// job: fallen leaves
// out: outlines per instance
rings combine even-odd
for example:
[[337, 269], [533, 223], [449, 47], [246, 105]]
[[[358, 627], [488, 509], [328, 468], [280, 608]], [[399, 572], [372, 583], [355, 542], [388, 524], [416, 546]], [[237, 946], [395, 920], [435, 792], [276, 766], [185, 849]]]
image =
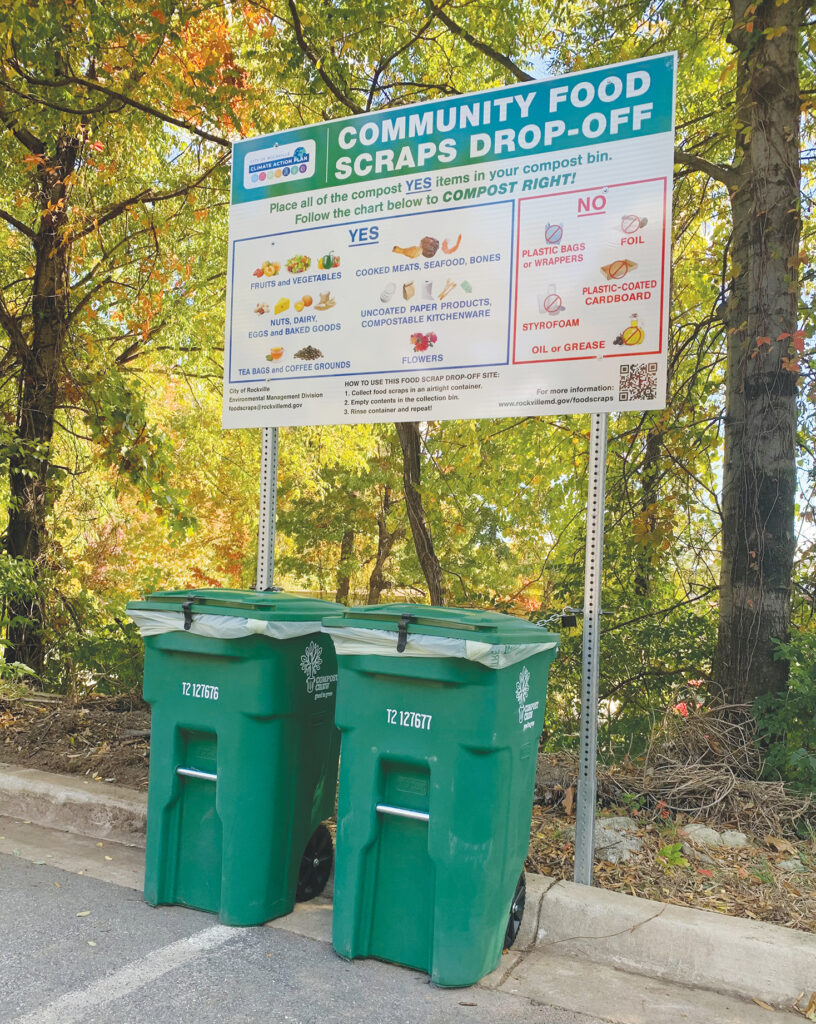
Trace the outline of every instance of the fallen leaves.
[[752, 997], [752, 1000], [754, 1003], [762, 1008], [771, 1012], [775, 1012], [775, 1008], [766, 1002], [756, 997]]
[[764, 841], [767, 846], [776, 852], [796, 855], [796, 850], [792, 843], [785, 839], [772, 836], [766, 836]]

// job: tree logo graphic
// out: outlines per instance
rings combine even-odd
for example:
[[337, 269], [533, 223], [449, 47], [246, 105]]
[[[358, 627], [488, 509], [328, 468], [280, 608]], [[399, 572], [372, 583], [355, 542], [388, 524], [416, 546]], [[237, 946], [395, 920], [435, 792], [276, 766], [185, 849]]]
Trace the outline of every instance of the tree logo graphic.
[[321, 667], [323, 658], [321, 647], [313, 640], [306, 648], [300, 660], [301, 668], [305, 675], [307, 680], [307, 692], [311, 694], [314, 690], [315, 678]]
[[527, 698], [529, 694], [529, 688], [530, 673], [525, 665], [521, 671], [519, 678], [517, 682], [515, 692], [519, 707], [519, 722], [524, 723], [525, 707]]

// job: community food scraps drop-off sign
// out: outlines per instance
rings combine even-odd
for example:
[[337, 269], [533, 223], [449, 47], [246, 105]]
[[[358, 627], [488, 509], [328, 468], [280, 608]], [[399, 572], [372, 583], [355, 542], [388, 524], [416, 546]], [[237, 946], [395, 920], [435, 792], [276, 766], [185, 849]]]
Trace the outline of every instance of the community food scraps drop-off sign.
[[223, 424], [236, 427], [485, 417], [658, 408], [665, 405], [675, 81], [675, 55], [666, 55], [553, 79], [361, 115], [236, 143], [233, 153]]

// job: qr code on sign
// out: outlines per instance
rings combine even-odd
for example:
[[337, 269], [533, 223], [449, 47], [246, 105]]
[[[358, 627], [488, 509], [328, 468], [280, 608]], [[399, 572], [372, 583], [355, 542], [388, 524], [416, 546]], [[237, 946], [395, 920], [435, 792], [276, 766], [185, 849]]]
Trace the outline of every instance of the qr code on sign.
[[619, 369], [619, 390], [618, 399], [622, 402], [629, 402], [654, 400], [657, 396], [657, 371], [658, 367], [656, 362], [648, 363], [621, 363]]

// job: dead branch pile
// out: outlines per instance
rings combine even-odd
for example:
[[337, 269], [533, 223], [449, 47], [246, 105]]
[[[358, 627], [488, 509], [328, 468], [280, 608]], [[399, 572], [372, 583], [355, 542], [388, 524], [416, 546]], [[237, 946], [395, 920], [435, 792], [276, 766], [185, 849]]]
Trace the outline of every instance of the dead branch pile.
[[[603, 804], [641, 807], [643, 811], [681, 813], [686, 820], [698, 820], [723, 827], [734, 827], [761, 835], [790, 833], [800, 818], [816, 819], [816, 808], [810, 798], [787, 791], [782, 782], [761, 780], [762, 765], [749, 706], [718, 703], [699, 709], [688, 701], [686, 718], [671, 709], [654, 731], [644, 758], [598, 768], [598, 798]], [[578, 767], [576, 756], [564, 752], [540, 756], [536, 784], [536, 803], [554, 804], [576, 784]], [[566, 800], [572, 803], [574, 792]]]

